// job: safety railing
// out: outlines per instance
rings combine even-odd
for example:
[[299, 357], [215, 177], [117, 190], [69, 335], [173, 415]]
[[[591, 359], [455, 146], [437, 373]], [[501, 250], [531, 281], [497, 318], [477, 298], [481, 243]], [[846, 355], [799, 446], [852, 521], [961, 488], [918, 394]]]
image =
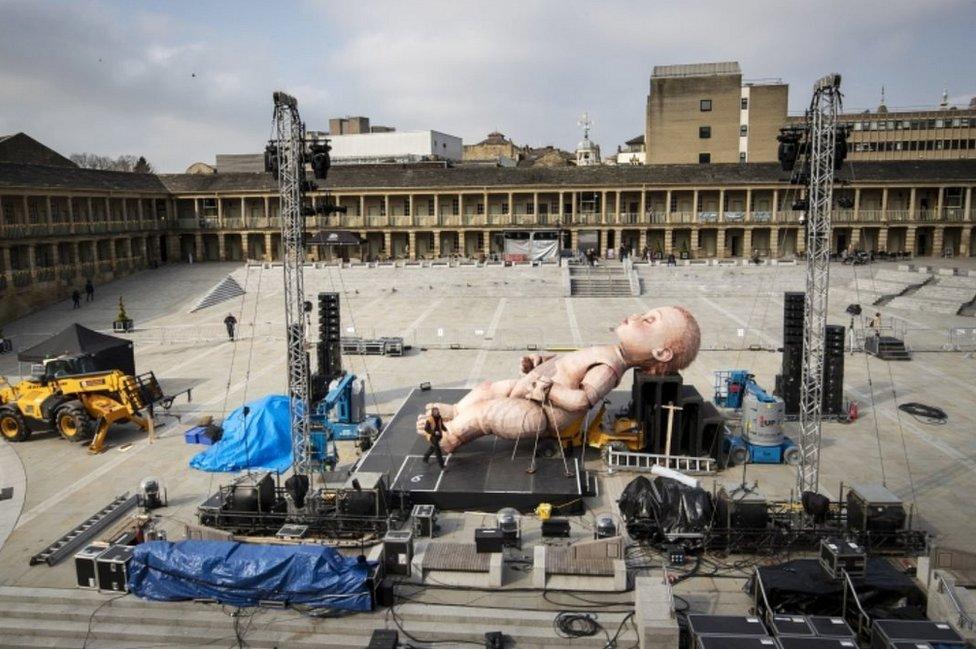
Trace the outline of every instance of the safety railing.
[[938, 592], [945, 595], [951, 604], [955, 618], [955, 626], [960, 629], [971, 632], [976, 631], [976, 622], [966, 611], [959, 599], [955, 589], [955, 585], [947, 582], [944, 575], [938, 574], [936, 579]]
[[617, 450], [609, 446], [604, 456], [609, 471], [618, 470], [651, 471], [654, 466], [658, 466], [694, 475], [715, 473], [717, 464], [714, 458], [708, 457], [696, 457], [647, 453]]
[[870, 638], [872, 621], [870, 617], [864, 610], [861, 604], [855, 588], [847, 571], [843, 572], [843, 591], [842, 606], [843, 616], [854, 631], [859, 639], [866, 640]]

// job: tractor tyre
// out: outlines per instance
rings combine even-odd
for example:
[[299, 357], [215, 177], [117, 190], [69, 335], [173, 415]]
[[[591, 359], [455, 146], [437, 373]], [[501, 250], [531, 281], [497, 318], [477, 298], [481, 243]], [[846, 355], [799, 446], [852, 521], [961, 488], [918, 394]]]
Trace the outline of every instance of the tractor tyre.
[[536, 448], [536, 456], [543, 458], [550, 459], [557, 456], [559, 453], [558, 441], [554, 438], [548, 437], [539, 439], [537, 450]]
[[69, 441], [78, 441], [86, 439], [92, 435], [94, 427], [92, 418], [79, 401], [73, 400], [63, 404], [55, 411], [54, 420], [54, 427], [61, 436]]
[[730, 454], [730, 458], [733, 464], [733, 465], [740, 466], [747, 463], [749, 459], [749, 449], [743, 446], [738, 446], [733, 448]]
[[630, 449], [624, 441], [615, 440], [604, 445], [601, 449], [601, 457], [605, 465], [610, 465], [610, 452], [619, 453], [628, 452]]
[[0, 410], [0, 433], [2, 433], [4, 439], [10, 442], [20, 442], [25, 441], [31, 436], [31, 431], [29, 430], [23, 417], [19, 411], [13, 408], [4, 408]]

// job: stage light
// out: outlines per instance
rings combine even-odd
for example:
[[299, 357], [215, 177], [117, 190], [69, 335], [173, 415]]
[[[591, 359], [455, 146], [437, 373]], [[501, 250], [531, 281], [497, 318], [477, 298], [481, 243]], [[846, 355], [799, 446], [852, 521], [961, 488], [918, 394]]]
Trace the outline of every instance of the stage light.
[[431, 388], [431, 383], [429, 382], [422, 382], [419, 386], [420, 390], [423, 391], [429, 391]]

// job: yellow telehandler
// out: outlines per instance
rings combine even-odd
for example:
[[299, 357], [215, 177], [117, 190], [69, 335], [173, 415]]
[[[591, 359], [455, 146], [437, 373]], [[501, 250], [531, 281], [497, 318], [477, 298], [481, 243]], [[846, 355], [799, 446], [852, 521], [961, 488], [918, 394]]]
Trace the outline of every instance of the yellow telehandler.
[[105, 441], [109, 428], [115, 423], [134, 422], [144, 430], [149, 430], [152, 425], [149, 417], [142, 416], [141, 411], [165, 399], [161, 387], [152, 372], [132, 376], [118, 370], [72, 373], [80, 366], [71, 357], [60, 357], [45, 362], [35, 375], [12, 386], [4, 377], [0, 377], [0, 432], [6, 440], [14, 442], [26, 441], [33, 432], [56, 430], [63, 438], [73, 441], [92, 438], [88, 452], [99, 453], [105, 450]]

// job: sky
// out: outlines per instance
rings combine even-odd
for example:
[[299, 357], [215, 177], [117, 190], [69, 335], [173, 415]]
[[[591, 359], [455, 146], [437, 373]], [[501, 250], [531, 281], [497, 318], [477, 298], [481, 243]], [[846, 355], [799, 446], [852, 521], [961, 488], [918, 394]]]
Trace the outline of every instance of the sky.
[[86, 0], [73, 2], [0, 0], [0, 135], [22, 131], [65, 154], [144, 155], [162, 172], [180, 172], [196, 161], [213, 163], [215, 154], [259, 152], [270, 135], [273, 90], [286, 90], [298, 98], [301, 114], [310, 130], [327, 130], [329, 117], [366, 114], [372, 122], [404, 130], [435, 129], [475, 143], [497, 129], [521, 145], [553, 145], [572, 150], [581, 137], [578, 119], [585, 110], [593, 123], [591, 136], [607, 153], [642, 132], [649, 79], [653, 65], [739, 60], [745, 79], [779, 78], [790, 84], [790, 111], [803, 111], [815, 79], [829, 72], [841, 72], [846, 109], [876, 108], [884, 85], [888, 107], [936, 106], [947, 89], [951, 103], [967, 104], [976, 94], [976, 2], [965, 0], [816, 1], [706, 0], [694, 1], [456, 0], [342, 1], [306, 0], [265, 2]]

